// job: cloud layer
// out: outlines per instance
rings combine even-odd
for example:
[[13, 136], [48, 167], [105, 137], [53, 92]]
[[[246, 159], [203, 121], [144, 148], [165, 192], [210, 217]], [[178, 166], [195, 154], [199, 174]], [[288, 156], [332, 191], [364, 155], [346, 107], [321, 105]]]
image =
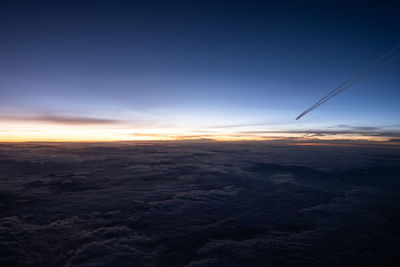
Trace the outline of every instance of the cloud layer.
[[0, 116], [0, 120], [9, 121], [14, 121], [42, 123], [60, 124], [69, 125], [83, 125], [104, 124], [116, 124], [122, 122], [118, 120], [108, 119], [89, 117], [72, 116], [56, 115], [47, 115], [43, 116], [39, 115], [40, 116]]
[[398, 262], [400, 203], [397, 193], [400, 188], [398, 179], [400, 156], [398, 150], [370, 148], [324, 147], [295, 147], [259, 142], [243, 143], [195, 142], [139, 142], [131, 143], [64, 144], [42, 143], [0, 144], [0, 264], [18, 266], [34, 265], [61, 266], [83, 265], [96, 266], [264, 266], [268, 265], [323, 266], [394, 266]]

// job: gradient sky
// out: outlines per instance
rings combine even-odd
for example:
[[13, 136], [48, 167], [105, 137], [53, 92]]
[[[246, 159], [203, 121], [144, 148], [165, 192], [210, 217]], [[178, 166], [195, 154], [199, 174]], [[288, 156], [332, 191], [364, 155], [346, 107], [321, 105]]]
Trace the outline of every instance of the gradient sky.
[[387, 139], [399, 138], [400, 120], [400, 59], [361, 81], [298, 121], [296, 116], [342, 82], [400, 42], [400, 4], [381, 1], [154, 1], [0, 1], [0, 141], [37, 140], [107, 140], [189, 138], [253, 139], [279, 135], [335, 138], [372, 136]]

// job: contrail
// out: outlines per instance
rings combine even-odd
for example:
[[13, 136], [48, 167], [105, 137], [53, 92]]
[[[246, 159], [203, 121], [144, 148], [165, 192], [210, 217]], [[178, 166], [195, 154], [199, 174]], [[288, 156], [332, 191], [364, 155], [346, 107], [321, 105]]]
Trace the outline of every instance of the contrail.
[[306, 110], [296, 118], [296, 120], [300, 118], [307, 113], [314, 109], [321, 104], [323, 104], [320, 102], [325, 102], [324, 100], [331, 97], [334, 93], [334, 95], [338, 94], [336, 92], [338, 91], [344, 86], [350, 82], [358, 76], [363, 74], [364, 72], [369, 70], [374, 66], [384, 59], [389, 56], [394, 52], [400, 47], [400, 43], [395, 46], [389, 51], [385, 54], [380, 57], [360, 71], [352, 75], [349, 79], [342, 83], [336, 88], [330, 92], [316, 103], [312, 106]]
[[[378, 58], [373, 62], [367, 66], [362, 70], [354, 74], [347, 80], [341, 84], [322, 98], [316, 103], [306, 110], [299, 115], [296, 119], [296, 121], [308, 113], [321, 105], [334, 96], [338, 94], [356, 83], [363, 78], [375, 72], [400, 57], [400, 54], [394, 56], [388, 59], [386, 59], [400, 48], [400, 42], [393, 47], [393, 48], [383, 55]], [[384, 61], [381, 63], [379, 62]]]

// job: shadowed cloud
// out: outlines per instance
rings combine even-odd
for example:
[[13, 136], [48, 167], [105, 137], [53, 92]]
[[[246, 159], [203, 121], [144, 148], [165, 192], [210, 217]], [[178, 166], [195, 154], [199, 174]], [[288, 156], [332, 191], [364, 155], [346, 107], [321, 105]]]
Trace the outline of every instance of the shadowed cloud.
[[195, 142], [80, 143], [28, 143], [0, 144], [0, 266], [276, 266], [397, 266], [399, 259], [399, 195], [399, 150], [364, 147], [357, 149], [345, 146], [305, 146], [269, 145], [264, 142]]
[[398, 127], [382, 126], [362, 126], [340, 125], [329, 127], [327, 129], [315, 129], [293, 130], [265, 130], [241, 131], [238, 133], [249, 134], [278, 134], [282, 133], [293, 134], [303, 134], [309, 136], [318, 136], [341, 135], [352, 135], [365, 136], [388, 137], [400, 137], [400, 130]]
[[89, 125], [110, 124], [118, 124], [124, 121], [119, 120], [100, 118], [88, 117], [74, 116], [52, 115], [45, 115], [43, 116], [0, 116], [0, 120], [7, 121], [35, 122], [52, 123], [56, 124], [71, 125]]

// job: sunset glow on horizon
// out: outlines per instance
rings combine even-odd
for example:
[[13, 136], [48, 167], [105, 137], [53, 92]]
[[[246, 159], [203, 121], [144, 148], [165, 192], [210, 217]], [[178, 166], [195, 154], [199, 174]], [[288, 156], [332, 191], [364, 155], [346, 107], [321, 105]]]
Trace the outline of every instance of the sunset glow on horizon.
[[145, 0], [0, 0], [0, 266], [96, 266], [100, 267], [153, 266], [396, 266], [400, 264], [400, 178], [400, 1], [370, 0], [323, 1]]
[[[326, 10], [326, 17], [318, 8], [297, 3], [284, 8], [267, 3], [257, 5], [217, 3], [137, 3], [104, 1], [96, 4], [90, 1], [75, 3], [6, 1], [0, 5], [0, 26], [2, 30], [0, 73], [0, 141], [108, 141], [131, 140], [189, 140], [200, 139], [223, 140], [271, 140], [289, 138], [298, 138], [306, 140], [364, 140], [382, 142], [394, 142], [400, 138], [399, 105], [400, 64], [395, 49], [389, 63], [300, 120], [294, 120], [302, 111], [398, 43], [398, 29], [384, 20], [367, 20], [362, 24], [338, 5]], [[335, 18], [348, 23], [352, 28], [332, 23]], [[311, 18], [318, 22], [319, 28], [310, 23]], [[377, 28], [386, 28], [385, 34]]]
[[136, 129], [130, 125], [119, 124], [110, 126], [98, 125], [68, 125], [64, 124], [23, 122], [3, 123], [0, 132], [0, 142], [18, 142], [41, 141], [61, 142], [70, 141], [82, 142], [105, 141], [147, 141], [196, 140], [233, 141], [247, 141], [299, 140], [329, 141], [340, 140], [354, 141], [387, 142], [392, 139], [389, 132], [387, 135], [379, 134], [375, 131], [354, 132], [348, 131], [332, 131], [330, 128], [323, 133], [306, 130], [301, 131], [281, 130], [277, 130], [276, 127], [256, 126], [239, 126], [224, 128], [203, 128], [199, 129], [191, 128], [166, 127], [154, 128], [148, 128], [141, 126]]

